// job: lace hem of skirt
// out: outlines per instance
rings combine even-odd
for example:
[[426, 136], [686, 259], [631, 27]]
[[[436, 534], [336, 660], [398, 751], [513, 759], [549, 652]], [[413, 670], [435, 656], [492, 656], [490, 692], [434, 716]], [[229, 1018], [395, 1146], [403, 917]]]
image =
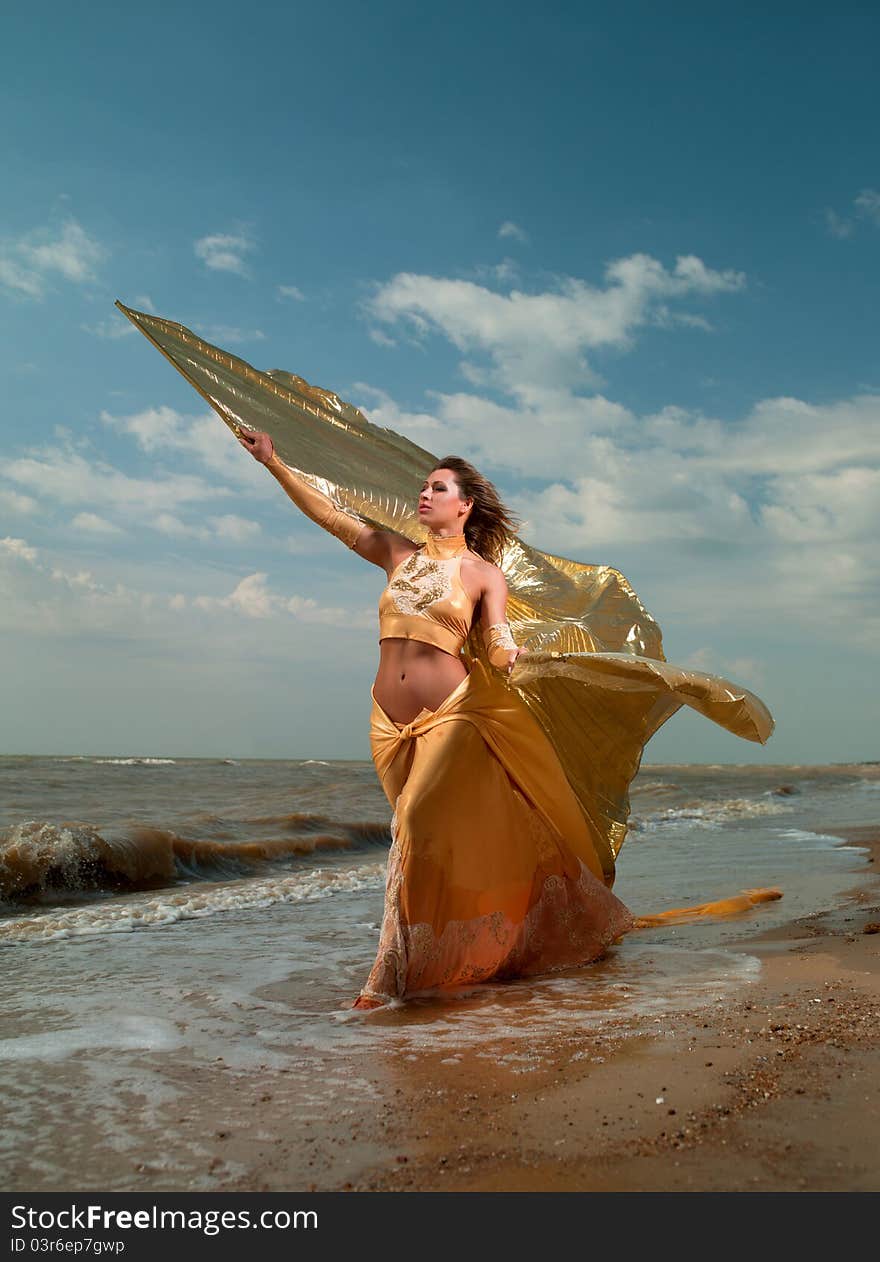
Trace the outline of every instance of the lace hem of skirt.
[[401, 891], [405, 875], [395, 813], [391, 825], [392, 842], [388, 857], [384, 910], [376, 959], [360, 996], [379, 1000], [400, 999], [409, 994], [497, 979], [503, 980], [587, 964], [601, 957], [609, 946], [634, 926], [634, 919], [628, 908], [578, 859], [578, 878], [561, 874], [548, 875], [524, 919], [517, 925], [499, 910], [473, 919], [448, 921], [439, 936], [431, 924], [406, 924], [401, 914]]

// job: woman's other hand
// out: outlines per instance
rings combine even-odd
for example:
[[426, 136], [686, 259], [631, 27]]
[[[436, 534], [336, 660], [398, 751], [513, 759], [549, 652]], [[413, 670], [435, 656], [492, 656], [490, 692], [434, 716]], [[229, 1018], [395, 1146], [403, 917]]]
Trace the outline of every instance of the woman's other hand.
[[239, 427], [238, 440], [243, 447], [251, 453], [258, 462], [265, 464], [274, 456], [274, 444], [268, 433]]

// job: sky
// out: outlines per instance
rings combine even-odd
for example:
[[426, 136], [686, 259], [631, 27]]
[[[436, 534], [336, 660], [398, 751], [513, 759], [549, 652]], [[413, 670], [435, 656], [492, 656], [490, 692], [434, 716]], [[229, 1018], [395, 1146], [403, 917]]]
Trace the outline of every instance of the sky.
[[285, 369], [337, 394], [435, 453], [465, 455], [488, 476], [523, 522], [522, 538], [543, 550], [620, 569], [661, 627], [666, 659], [744, 683], [770, 706], [777, 728], [766, 746], [744, 741], [683, 708], [647, 744], [643, 762], [814, 763], [877, 759], [880, 475], [877, 286], [880, 240], [877, 53], [880, 13], [875, 5], [627, 3], [309, 4], [65, 5], [36, 2], [6, 11], [0, 62], [3, 194], [0, 204], [0, 353], [4, 397], [0, 470], [0, 753], [368, 759], [369, 692], [378, 659], [376, 604], [386, 577], [305, 518], [177, 373], [114, 308], [114, 300], [182, 323], [262, 369]]

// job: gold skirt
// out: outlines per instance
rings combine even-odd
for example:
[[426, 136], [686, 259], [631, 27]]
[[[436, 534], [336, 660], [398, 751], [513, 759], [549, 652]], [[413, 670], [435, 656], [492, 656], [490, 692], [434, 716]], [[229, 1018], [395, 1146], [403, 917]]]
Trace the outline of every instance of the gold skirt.
[[355, 1006], [369, 1007], [416, 993], [544, 972], [594, 961], [635, 923], [630, 911], [608, 888], [589, 826], [552, 745], [518, 694], [477, 660], [468, 674], [434, 711], [425, 708], [408, 725], [392, 721], [374, 697], [369, 728], [373, 761], [393, 813], [384, 910], [376, 960]]

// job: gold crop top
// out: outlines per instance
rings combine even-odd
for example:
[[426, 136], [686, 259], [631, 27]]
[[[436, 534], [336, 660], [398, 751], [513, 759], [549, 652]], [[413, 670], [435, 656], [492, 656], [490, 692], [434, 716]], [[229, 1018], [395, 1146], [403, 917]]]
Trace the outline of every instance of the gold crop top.
[[429, 531], [428, 540], [395, 568], [379, 600], [379, 638], [401, 638], [423, 641], [457, 656], [465, 643], [471, 626], [475, 605], [461, 581], [460, 573], [461, 555], [468, 550], [464, 533], [440, 537]]

